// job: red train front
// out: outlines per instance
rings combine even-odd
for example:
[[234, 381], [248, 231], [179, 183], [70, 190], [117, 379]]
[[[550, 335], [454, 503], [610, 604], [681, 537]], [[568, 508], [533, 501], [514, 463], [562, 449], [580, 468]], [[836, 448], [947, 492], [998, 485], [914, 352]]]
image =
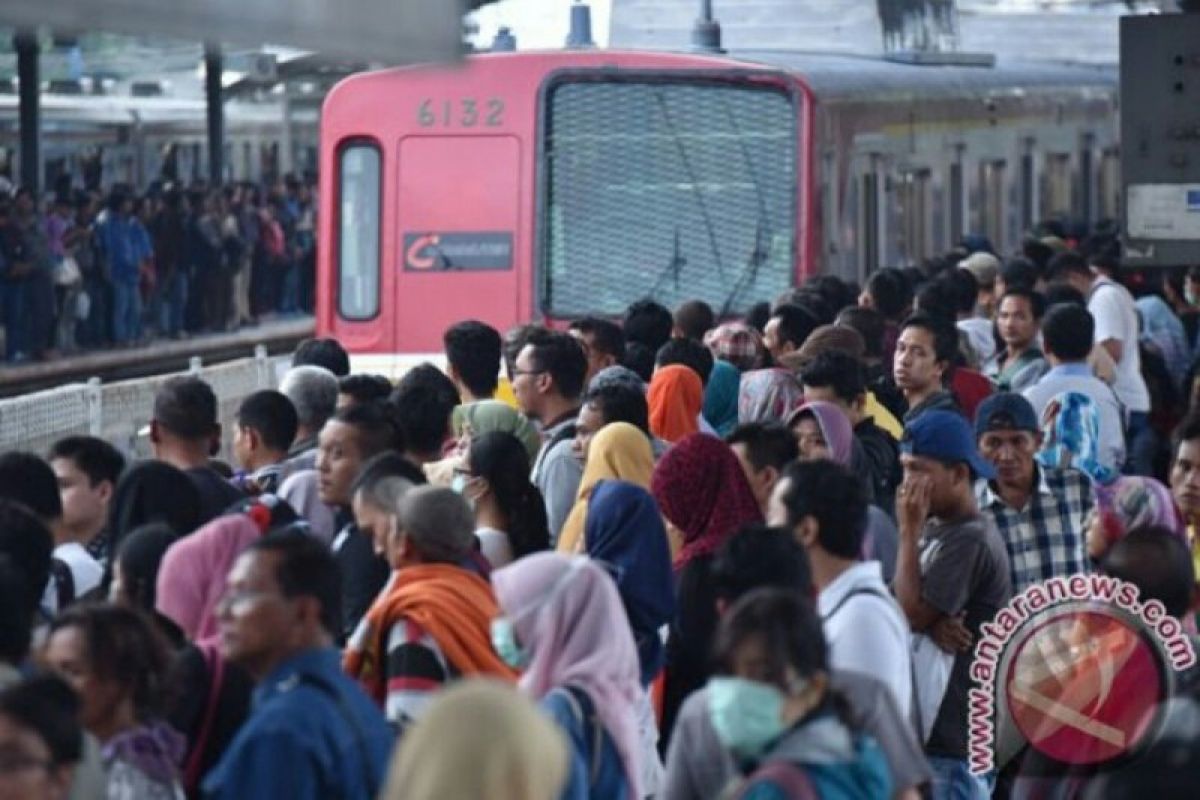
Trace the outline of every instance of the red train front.
[[351, 77], [329, 93], [322, 114], [321, 192], [318, 329], [341, 340], [354, 355], [357, 368], [393, 374], [418, 356], [440, 352], [442, 331], [456, 320], [476, 317], [502, 330], [524, 320], [619, 314], [630, 302], [650, 295], [669, 306], [697, 297], [730, 314], [793, 286], [814, 245], [811, 226], [806, 224], [809, 121], [806, 88], [788, 74], [727, 59], [661, 54], [590, 51], [477, 56], [454, 68], [395, 69]]

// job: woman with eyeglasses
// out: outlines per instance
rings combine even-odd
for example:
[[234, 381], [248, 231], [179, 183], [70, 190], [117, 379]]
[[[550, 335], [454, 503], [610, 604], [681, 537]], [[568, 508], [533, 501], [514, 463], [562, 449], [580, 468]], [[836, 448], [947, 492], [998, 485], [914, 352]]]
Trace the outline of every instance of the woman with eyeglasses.
[[79, 702], [75, 695], [63, 681], [53, 676], [41, 676], [10, 686], [0, 693], [0, 796], [9, 800], [60, 800], [69, 796], [77, 765], [83, 755], [83, 734], [77, 718]]
[[47, 665], [69, 683], [81, 698], [80, 723], [99, 740], [107, 779], [108, 800], [181, 800], [185, 797], [181, 782], [181, 764], [186, 748], [186, 739], [163, 721], [164, 684], [169, 663], [167, 646], [147, 618], [128, 608], [110, 605], [75, 605], [52, 621], [43, 656]]
[[529, 480], [530, 466], [526, 448], [518, 438], [509, 433], [494, 431], [474, 437], [463, 461], [456, 469], [452, 487], [464, 497], [472, 507], [476, 517], [476, 534], [483, 554], [493, 568], [502, 567], [529, 554], [549, 548], [550, 538], [544, 502], [541, 493]]

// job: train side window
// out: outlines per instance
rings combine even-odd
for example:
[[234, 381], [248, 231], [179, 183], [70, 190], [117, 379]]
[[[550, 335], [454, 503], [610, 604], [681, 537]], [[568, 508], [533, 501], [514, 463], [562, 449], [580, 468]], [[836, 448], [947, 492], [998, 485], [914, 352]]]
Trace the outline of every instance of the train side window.
[[927, 168], [903, 171], [898, 175], [896, 189], [896, 202], [899, 221], [897, 232], [900, 257], [905, 263], [918, 264], [933, 253], [930, 240], [931, 224], [931, 173]]
[[1036, 175], [1034, 148], [1034, 142], [1029, 138], [1026, 142], [1026, 148], [1021, 157], [1020, 200], [1020, 224], [1023, 231], [1031, 230], [1035, 221]]
[[338, 164], [338, 226], [337, 255], [338, 285], [338, 314], [346, 320], [364, 320], [374, 317], [379, 311], [381, 205], [381, 153], [376, 145], [364, 142], [353, 142], [340, 150]]
[[1042, 218], [1063, 217], [1070, 217], [1072, 205], [1072, 183], [1070, 154], [1052, 153], [1045, 156], [1042, 180], [1042, 201], [1040, 206]]
[[961, 161], [955, 161], [950, 165], [949, 188], [950, 246], [956, 245], [961, 241], [964, 234], [964, 199], [965, 195], [964, 172]]
[[979, 167], [979, 195], [978, 219], [981, 233], [985, 236], [997, 247], [1003, 247], [1005, 232], [1005, 216], [1008, 205], [1006, 201], [1006, 162], [1002, 160], [983, 161]]
[[859, 277], [864, 278], [880, 267], [879, 214], [879, 175], [872, 169], [861, 176], [861, 209], [860, 226], [862, 246], [860, 251], [862, 259]]
[[1099, 213], [1102, 218], [1109, 219], [1119, 219], [1121, 206], [1120, 159], [1120, 154], [1118, 148], [1109, 148], [1102, 151], [1099, 175]]
[[1080, 193], [1078, 207], [1079, 217], [1086, 223], [1090, 224], [1093, 218], [1094, 206], [1094, 160], [1093, 156], [1094, 138], [1091, 134], [1085, 134], [1082, 139], [1079, 155], [1079, 181]]

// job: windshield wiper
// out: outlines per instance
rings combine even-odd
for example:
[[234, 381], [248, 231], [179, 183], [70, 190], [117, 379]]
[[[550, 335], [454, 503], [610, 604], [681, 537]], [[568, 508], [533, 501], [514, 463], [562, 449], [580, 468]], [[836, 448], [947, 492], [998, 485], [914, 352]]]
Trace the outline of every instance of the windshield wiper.
[[757, 281], [759, 268], [766, 262], [769, 255], [768, 249], [764, 244], [765, 233], [761, 217], [756, 223], [754, 243], [745, 266], [732, 287], [721, 308], [718, 319], [726, 318], [741, 293]]

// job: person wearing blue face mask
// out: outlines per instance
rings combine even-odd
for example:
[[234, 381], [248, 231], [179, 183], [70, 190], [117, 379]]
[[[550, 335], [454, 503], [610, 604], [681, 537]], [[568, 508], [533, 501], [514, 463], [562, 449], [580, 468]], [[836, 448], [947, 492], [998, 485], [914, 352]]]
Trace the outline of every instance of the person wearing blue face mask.
[[793, 591], [760, 588], [743, 597], [724, 616], [716, 637], [715, 655], [721, 671], [706, 684], [708, 714], [716, 737], [732, 753], [746, 777], [733, 796], [747, 800], [787, 800], [798, 797], [879, 798], [890, 796], [893, 782], [883, 753], [873, 739], [856, 731], [849, 723], [846, 703], [831, 689], [822, 626], [810, 603]]

